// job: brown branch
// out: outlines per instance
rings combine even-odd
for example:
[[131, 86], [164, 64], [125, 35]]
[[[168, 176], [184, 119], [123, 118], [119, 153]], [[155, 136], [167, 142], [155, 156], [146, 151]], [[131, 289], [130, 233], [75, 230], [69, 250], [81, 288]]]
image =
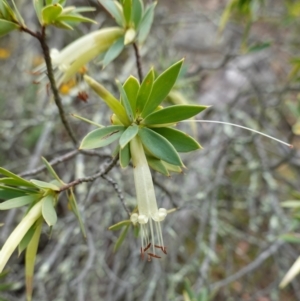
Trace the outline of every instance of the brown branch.
[[142, 83], [143, 79], [143, 75], [142, 68], [141, 60], [138, 46], [136, 43], [133, 43], [133, 45], [135, 52], [136, 62], [138, 73], [140, 83]]
[[69, 123], [66, 118], [66, 116], [59, 93], [54, 75], [53, 70], [49, 47], [46, 41], [46, 28], [44, 25], [42, 28], [42, 32], [40, 33], [38, 32], [36, 33], [29, 29], [25, 27], [21, 27], [20, 30], [29, 34], [37, 39], [40, 43], [42, 49], [45, 62], [47, 71], [47, 75], [49, 80], [51, 89], [53, 94], [55, 103], [59, 111], [59, 114], [62, 122], [66, 130], [74, 145], [76, 146], [77, 142], [77, 140], [71, 128]]
[[[52, 166], [55, 166], [61, 163], [69, 160], [76, 156], [76, 155], [81, 154], [88, 156], [96, 156], [104, 159], [110, 157], [109, 155], [105, 155], [98, 152], [94, 150], [73, 150], [61, 156], [55, 158], [48, 163]], [[40, 173], [46, 170], [46, 165], [42, 165], [32, 170], [23, 172], [18, 175], [22, 177], [32, 176]]]
[[83, 178], [80, 178], [72, 182], [71, 182], [60, 188], [59, 192], [61, 192], [69, 189], [72, 187], [74, 187], [84, 182], [92, 182], [98, 178], [103, 176], [107, 174], [116, 164], [118, 162], [119, 156], [117, 156], [109, 162], [107, 164], [104, 168], [104, 165], [101, 170], [97, 173], [91, 176]]

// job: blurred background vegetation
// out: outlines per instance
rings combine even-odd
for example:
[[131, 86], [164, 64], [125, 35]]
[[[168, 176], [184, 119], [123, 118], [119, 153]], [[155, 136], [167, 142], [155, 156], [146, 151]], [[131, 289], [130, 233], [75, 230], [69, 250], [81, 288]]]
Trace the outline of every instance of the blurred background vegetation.
[[[35, 277], [34, 300], [123, 301], [127, 300], [242, 301], [289, 301], [300, 300], [300, 284], [297, 278], [283, 291], [278, 288], [279, 283], [300, 253], [299, 214], [296, 209], [284, 209], [281, 204], [288, 200], [300, 200], [299, 178], [300, 162], [300, 121], [299, 84], [300, 56], [299, 51], [300, 1], [285, 0], [185, 0], [159, 0], [151, 33], [141, 49], [141, 59], [144, 71], [153, 65], [159, 71], [185, 56], [185, 70], [176, 85], [177, 101], [183, 101], [213, 106], [201, 118], [235, 123], [259, 130], [293, 144], [293, 149], [240, 129], [213, 124], [179, 125], [200, 141], [204, 149], [182, 157], [187, 168], [184, 173], [167, 178], [153, 172], [160, 207], [180, 209], [167, 217], [163, 224], [164, 237], [168, 255], [161, 260], [154, 260], [150, 263], [140, 260], [140, 242], [130, 232], [118, 252], [114, 253], [114, 246], [120, 233], [108, 231], [109, 226], [128, 217], [118, 198], [123, 198], [130, 209], [136, 207], [132, 170], [115, 167], [106, 179], [101, 178], [90, 184], [82, 184], [75, 189], [87, 230], [87, 241], [83, 239], [76, 219], [70, 212], [65, 199], [60, 200], [58, 209], [59, 221], [50, 235], [48, 229], [44, 228], [40, 244]], [[44, 156], [50, 160], [71, 151], [73, 146], [61, 125], [56, 106], [47, 93], [46, 83], [34, 84], [35, 77], [32, 70], [43, 61], [39, 44], [28, 35], [16, 31], [0, 40], [0, 165], [16, 173], [32, 170], [42, 164], [40, 157]], [[104, 105], [82, 81], [79, 74], [75, 87], [71, 84], [61, 91], [66, 112], [77, 114], [103, 124], [108, 124], [110, 117]], [[100, 27], [112, 26], [114, 22], [95, 0], [68, 1], [68, 5], [94, 6], [98, 9], [89, 15], [97, 21], [98, 25], [83, 24], [72, 32], [51, 28], [48, 34], [50, 47], [60, 49], [75, 39]], [[133, 47], [127, 47], [120, 57], [104, 69], [96, 61], [87, 66], [89, 74], [116, 92], [115, 77], [123, 82], [130, 74], [137, 76]], [[95, 173], [111, 152], [110, 148], [103, 148], [93, 157], [80, 154], [54, 167], [64, 182]], [[0, 300], [25, 300], [24, 270], [24, 257], [14, 254], [0, 280]], [[23, 214], [22, 210], [0, 211], [0, 239], [1, 245]], [[30, 0], [18, 0], [18, 4], [30, 28], [36, 28], [37, 22]], [[69, 116], [69, 120], [78, 137], [83, 137], [92, 127]], [[76, 96], [83, 90], [90, 96], [86, 102]], [[40, 173], [39, 179], [50, 179], [48, 173]]]

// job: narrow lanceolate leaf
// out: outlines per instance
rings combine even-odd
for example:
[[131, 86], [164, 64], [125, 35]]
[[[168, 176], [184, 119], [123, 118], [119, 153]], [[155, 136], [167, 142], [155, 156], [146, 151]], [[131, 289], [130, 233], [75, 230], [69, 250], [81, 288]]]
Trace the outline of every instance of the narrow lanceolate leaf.
[[120, 164], [122, 168], [126, 168], [129, 164], [131, 156], [130, 153], [130, 148], [128, 143], [123, 149], [120, 148], [119, 152]]
[[153, 157], [148, 157], [147, 155], [147, 161], [150, 167], [155, 170], [166, 176], [169, 176], [169, 173], [167, 169], [163, 163], [162, 162], [162, 161]]
[[141, 113], [143, 111], [144, 107], [148, 100], [151, 93], [154, 81], [154, 71], [152, 67], [144, 79], [142, 83], [138, 92], [136, 103], [136, 111], [137, 113]]
[[18, 251], [18, 256], [26, 249], [34, 234], [36, 228], [36, 224], [35, 224], [31, 226], [31, 227], [24, 236], [20, 243], [19, 242]]
[[36, 224], [36, 227], [34, 233], [30, 242], [28, 245], [26, 252], [25, 261], [25, 266], [26, 288], [26, 293], [27, 301], [31, 301], [32, 299], [33, 285], [33, 279], [35, 262], [41, 233], [42, 225], [42, 221], [43, 220], [39, 219]]
[[140, 44], [144, 43], [149, 33], [153, 22], [154, 16], [154, 11], [156, 4], [156, 2], [154, 2], [147, 8], [141, 22], [140, 21], [139, 31], [138, 40]]
[[50, 189], [55, 191], [59, 191], [60, 188], [56, 185], [51, 183], [49, 183], [42, 181], [31, 179], [33, 180], [30, 180], [35, 186], [43, 189]]
[[117, 139], [121, 136], [125, 129], [123, 126], [113, 125], [114, 126], [110, 126], [103, 128], [94, 130], [85, 136], [79, 148], [82, 149], [92, 149], [102, 147], [108, 145]]
[[142, 116], [144, 117], [148, 115], [154, 111], [166, 97], [167, 96], [174, 85], [176, 81], [180, 71], [183, 61], [184, 60], [181, 60], [170, 67], [161, 74], [155, 81], [152, 89], [151, 94], [142, 112]]
[[170, 164], [166, 162], [162, 161], [163, 165], [167, 168], [167, 170], [171, 172], [182, 173], [182, 169], [178, 166]]
[[59, 183], [64, 185], [65, 184], [59, 177], [56, 173], [53, 168], [49, 163], [43, 156], [42, 159], [42, 160], [46, 167], [48, 171]]
[[119, 230], [126, 226], [131, 224], [131, 221], [129, 220], [126, 220], [122, 221], [109, 227], [108, 230], [115, 231]]
[[42, 12], [44, 1], [42, 0], [33, 0], [33, 3], [36, 14], [39, 21], [42, 26], [43, 21], [42, 20]]
[[132, 0], [132, 5], [131, 20], [133, 23], [136, 29], [137, 29], [143, 16], [143, 4], [141, 0]]
[[27, 184], [27, 182], [22, 181], [22, 178], [21, 180], [14, 178], [0, 178], [0, 184], [4, 184], [12, 186], [24, 186], [32, 188], [34, 187], [36, 188], [31, 182], [31, 185]]
[[125, 109], [117, 99], [107, 90], [100, 84], [85, 74], [84, 78], [85, 80], [89, 85], [104, 101], [108, 106], [116, 115], [122, 123], [123, 124], [129, 126], [130, 124], [129, 118], [127, 117]]
[[123, 86], [127, 96], [129, 102], [135, 117], [136, 109], [136, 101], [139, 90], [140, 87], [139, 82], [135, 77], [131, 76], [126, 80], [126, 81]]
[[59, 4], [52, 4], [47, 6], [42, 9], [42, 14], [43, 24], [47, 25], [52, 23], [55, 22], [58, 17], [62, 12], [63, 11], [63, 7]]
[[19, 23], [24, 27], [26, 27], [24, 20], [21, 15], [16, 5], [14, 0], [11, 0], [11, 1], [13, 5], [14, 10], [17, 18], [18, 22]]
[[123, 0], [123, 10], [126, 23], [126, 25], [130, 25], [131, 15], [132, 4], [132, 0]]
[[146, 116], [142, 123], [146, 125], [148, 125], [174, 123], [193, 117], [207, 108], [207, 106], [193, 105], [174, 105], [169, 107], [168, 107], [152, 113], [150, 115]]
[[63, 21], [56, 21], [52, 23], [52, 25], [58, 28], [69, 30], [73, 30], [73, 27], [67, 23]]
[[26, 195], [28, 196], [23, 196], [11, 199], [7, 201], [0, 203], [0, 210], [9, 210], [9, 209], [21, 207], [32, 203], [37, 200], [42, 196], [38, 195]]
[[21, 197], [28, 194], [29, 193], [25, 190], [11, 187], [2, 185], [0, 185], [0, 200], [6, 200], [14, 198]]
[[92, 23], [97, 24], [97, 22], [92, 19], [85, 17], [79, 14], [67, 14], [65, 15], [59, 15], [55, 20], [55, 21], [72, 22], [78, 23], [83, 22]]
[[108, 0], [98, 0], [101, 5], [108, 11], [118, 24], [118, 25], [123, 26], [125, 22], [122, 12], [122, 7], [118, 7], [121, 5], [116, 1]]
[[42, 214], [44, 219], [48, 225], [48, 226], [52, 226], [56, 224], [57, 220], [57, 215], [54, 207], [55, 205], [55, 197], [52, 195], [48, 195], [42, 199]]
[[121, 246], [124, 240], [127, 235], [130, 225], [129, 223], [125, 228], [124, 227], [114, 247], [114, 252], [116, 252]]
[[19, 26], [15, 23], [1, 19], [0, 20], [0, 37], [1, 37], [9, 33], [10, 32], [19, 28]]
[[116, 58], [117, 58], [124, 48], [124, 36], [122, 36], [109, 48], [104, 57], [103, 62], [103, 68], [104, 68]]
[[126, 93], [123, 87], [119, 81], [117, 81], [117, 85], [121, 95], [123, 103], [123, 105], [125, 108], [127, 116], [131, 123], [134, 119], [134, 114], [129, 101]]
[[31, 182], [24, 179], [9, 171], [5, 169], [0, 167], [0, 174], [4, 175], [11, 178], [18, 180], [21, 184], [22, 181], [22, 185], [21, 186], [31, 187], [35, 187], [36, 186], [31, 183]]
[[177, 152], [190, 152], [199, 149], [201, 149], [201, 145], [194, 139], [190, 136], [183, 132], [175, 129], [164, 127], [162, 128], [153, 128], [153, 131], [157, 132], [159, 134], [164, 137], [173, 145]]
[[79, 224], [83, 237], [87, 238], [86, 237], [86, 231], [84, 225], [83, 220], [80, 213], [77, 202], [75, 196], [73, 192], [73, 191], [72, 187], [68, 192], [68, 197], [71, 208], [78, 220]]
[[150, 129], [146, 128], [140, 128], [138, 134], [141, 140], [144, 147], [155, 157], [162, 160], [174, 165], [179, 166], [183, 166], [183, 164], [176, 150], [173, 146], [167, 139]]
[[72, 114], [70, 115], [85, 122], [96, 126], [100, 128], [103, 128], [104, 126], [95, 122], [85, 118], [81, 116], [74, 114]]
[[139, 128], [137, 125], [131, 125], [133, 126], [129, 126], [123, 133], [119, 141], [120, 147], [123, 148], [137, 135]]

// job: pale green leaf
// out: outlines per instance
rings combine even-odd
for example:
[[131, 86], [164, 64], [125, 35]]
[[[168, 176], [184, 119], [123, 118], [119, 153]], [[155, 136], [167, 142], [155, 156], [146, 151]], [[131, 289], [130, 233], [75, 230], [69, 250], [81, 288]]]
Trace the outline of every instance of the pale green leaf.
[[42, 11], [44, 3], [44, 1], [42, 0], [33, 0], [33, 5], [38, 19], [41, 25], [43, 24], [42, 15]]
[[131, 76], [126, 80], [126, 81], [123, 86], [125, 91], [135, 117], [136, 109], [136, 101], [139, 90], [140, 87], [139, 82], [135, 77]]
[[162, 160], [174, 165], [179, 166], [183, 166], [183, 164], [176, 150], [173, 146], [167, 139], [150, 129], [146, 128], [140, 128], [138, 134], [141, 139], [143, 146], [155, 157]]
[[144, 79], [142, 83], [138, 92], [136, 103], [136, 111], [137, 113], [141, 113], [143, 111], [144, 107], [147, 102], [149, 98], [153, 87], [154, 79], [154, 71], [152, 67]]
[[131, 156], [130, 153], [130, 148], [128, 143], [122, 150], [120, 147], [119, 154], [120, 165], [122, 168], [126, 168], [129, 164]]
[[124, 42], [124, 36], [122, 36], [109, 48], [104, 57], [103, 62], [103, 68], [104, 68], [116, 58], [117, 58], [124, 48], [125, 47]]
[[180, 61], [176, 63], [163, 72], [154, 82], [150, 97], [149, 98], [142, 112], [142, 116], [145, 117], [154, 111], [167, 96], [171, 90], [175, 83], [179, 74], [183, 61], [184, 60], [180, 60]]
[[123, 126], [113, 125], [114, 126], [109, 126], [104, 128], [98, 129], [95, 130], [87, 134], [82, 141], [80, 147], [80, 149], [92, 149], [102, 147], [108, 145], [113, 142], [121, 136], [125, 129]]
[[59, 187], [51, 183], [46, 182], [38, 180], [36, 180], [33, 179], [29, 181], [31, 182], [37, 187], [44, 189], [50, 189], [55, 191], [59, 191], [60, 189]]
[[27, 196], [23, 196], [11, 199], [4, 202], [0, 203], [0, 210], [9, 210], [9, 209], [21, 207], [32, 203], [38, 200], [41, 196], [39, 195], [25, 195]]
[[156, 2], [154, 2], [147, 8], [141, 22], [140, 22], [138, 30], [139, 30], [138, 39], [139, 43], [142, 44], [146, 39], [149, 33], [153, 22], [154, 16], [154, 11], [156, 4]]
[[0, 19], [0, 37], [4, 36], [10, 32], [14, 30], [19, 29], [19, 25], [13, 22], [8, 21], [6, 20]]
[[42, 214], [44, 219], [48, 225], [48, 226], [52, 226], [56, 224], [57, 220], [57, 216], [55, 208], [55, 202], [56, 200], [54, 196], [52, 195], [47, 195], [41, 200], [42, 202]]
[[131, 140], [136, 136], [139, 130], [139, 127], [135, 124], [133, 125], [128, 127], [123, 133], [119, 141], [120, 147], [123, 149], [130, 141]]
[[52, 4], [47, 6], [42, 9], [42, 14], [43, 24], [47, 25], [52, 23], [56, 22], [58, 17], [62, 12], [63, 11], [63, 7], [59, 4]]
[[46, 167], [48, 171], [59, 183], [64, 185], [65, 184], [59, 177], [56, 173], [53, 168], [49, 163], [43, 156], [42, 159], [42, 160]]
[[123, 221], [122, 221], [109, 227], [108, 229], [112, 231], [116, 231], [122, 229], [123, 227], [131, 224], [131, 221], [129, 220], [125, 220]]
[[130, 225], [129, 223], [125, 228], [124, 227], [114, 247], [114, 252], [116, 252], [121, 246], [123, 242], [127, 235]]
[[134, 114], [129, 101], [126, 93], [123, 87], [119, 81], [117, 81], [117, 85], [121, 95], [122, 99], [123, 107], [124, 105], [127, 116], [130, 121], [130, 124], [134, 119]]

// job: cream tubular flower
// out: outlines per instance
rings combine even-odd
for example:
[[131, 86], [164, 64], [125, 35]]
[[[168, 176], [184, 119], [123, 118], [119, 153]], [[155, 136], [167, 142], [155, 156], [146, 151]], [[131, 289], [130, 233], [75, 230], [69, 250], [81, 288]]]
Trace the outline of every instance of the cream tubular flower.
[[163, 208], [158, 209], [152, 178], [142, 144], [138, 136], [137, 136], [130, 141], [130, 148], [134, 170], [134, 178], [137, 197], [138, 208], [139, 214], [135, 213], [131, 215], [131, 220], [134, 224], [138, 222], [141, 226], [141, 240], [142, 246], [141, 251], [142, 257], [147, 250], [152, 246], [152, 253], [148, 253], [148, 260], [151, 261], [151, 257], [159, 258], [161, 257], [155, 254], [155, 249], [158, 248], [162, 250], [166, 255], [166, 250], [164, 246], [160, 222], [164, 220], [167, 214], [167, 210]]
[[24, 236], [30, 228], [42, 214], [42, 202], [38, 202], [38, 203], [34, 205], [18, 225], [14, 230], [6, 241], [0, 252], [0, 273], [2, 272], [7, 262], [11, 256], [13, 252], [18, 246]]
[[[72, 78], [79, 69], [98, 55], [108, 50], [109, 47], [120, 37], [124, 34], [124, 30], [118, 27], [111, 27], [113, 28], [102, 29], [88, 34], [78, 39], [67, 46], [63, 50], [59, 51], [54, 48], [51, 52], [51, 56], [53, 67], [57, 81], [58, 86]], [[46, 67], [44, 63], [43, 65], [34, 70], [34, 72], [43, 73], [46, 71]]]

